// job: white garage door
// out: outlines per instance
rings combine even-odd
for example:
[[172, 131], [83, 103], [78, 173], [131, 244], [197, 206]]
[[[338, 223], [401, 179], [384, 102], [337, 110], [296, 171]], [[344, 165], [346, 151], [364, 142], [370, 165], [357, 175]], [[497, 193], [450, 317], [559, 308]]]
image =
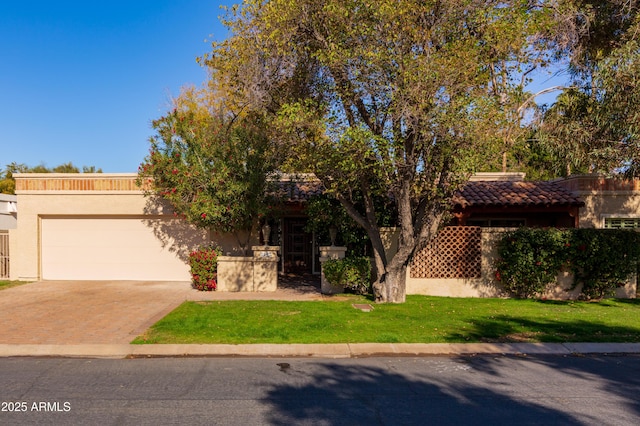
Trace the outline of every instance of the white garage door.
[[186, 258], [188, 251], [203, 240], [203, 234], [181, 224], [176, 224], [176, 219], [149, 219], [129, 217], [125, 218], [43, 218], [41, 222], [41, 254], [42, 278], [53, 280], [143, 280], [186, 281], [190, 280], [189, 269]]

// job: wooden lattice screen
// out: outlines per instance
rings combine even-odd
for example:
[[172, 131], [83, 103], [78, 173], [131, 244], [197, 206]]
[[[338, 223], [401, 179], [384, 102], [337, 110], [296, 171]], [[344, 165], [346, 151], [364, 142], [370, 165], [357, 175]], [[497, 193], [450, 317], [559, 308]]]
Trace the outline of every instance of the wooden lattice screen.
[[411, 278], [481, 278], [481, 228], [470, 226], [452, 226], [444, 228], [440, 231], [434, 241], [415, 255], [411, 264]]

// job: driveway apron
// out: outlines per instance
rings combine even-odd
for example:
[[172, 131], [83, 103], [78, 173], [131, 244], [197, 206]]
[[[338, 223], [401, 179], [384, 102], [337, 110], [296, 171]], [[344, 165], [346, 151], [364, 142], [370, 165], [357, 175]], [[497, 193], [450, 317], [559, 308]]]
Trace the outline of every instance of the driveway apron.
[[93, 281], [40, 281], [0, 291], [0, 344], [75, 344], [128, 343], [184, 301], [193, 290], [188, 282]]

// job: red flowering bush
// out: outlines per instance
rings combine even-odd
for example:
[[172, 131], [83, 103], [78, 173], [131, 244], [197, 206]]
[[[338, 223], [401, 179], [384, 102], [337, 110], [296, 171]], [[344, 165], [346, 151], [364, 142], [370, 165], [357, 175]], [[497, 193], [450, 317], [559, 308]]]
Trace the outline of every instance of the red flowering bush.
[[218, 247], [214, 246], [202, 246], [190, 253], [189, 258], [190, 263], [193, 287], [201, 291], [214, 291], [217, 287], [217, 265], [218, 257], [222, 254], [222, 250]]

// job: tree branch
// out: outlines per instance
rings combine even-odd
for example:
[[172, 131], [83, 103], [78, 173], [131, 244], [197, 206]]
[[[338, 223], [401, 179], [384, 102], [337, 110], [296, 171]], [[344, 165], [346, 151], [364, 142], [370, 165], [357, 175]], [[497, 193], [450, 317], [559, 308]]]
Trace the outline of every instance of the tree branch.
[[516, 111], [519, 115], [522, 113], [523, 109], [537, 97], [543, 94], [549, 93], [555, 91], [559, 91], [576, 88], [575, 86], [554, 86], [542, 90], [532, 95], [527, 99], [518, 107]]

